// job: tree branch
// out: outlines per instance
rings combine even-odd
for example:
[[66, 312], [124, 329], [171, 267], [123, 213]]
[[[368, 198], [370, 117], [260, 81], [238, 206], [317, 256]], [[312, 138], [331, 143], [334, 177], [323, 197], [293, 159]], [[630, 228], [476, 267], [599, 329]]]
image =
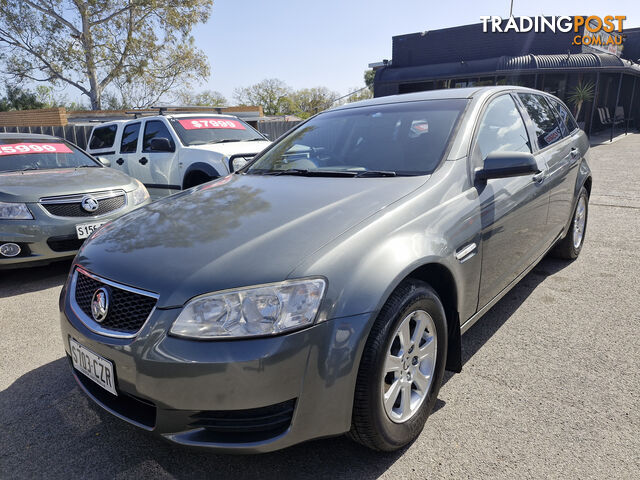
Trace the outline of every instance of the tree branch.
[[89, 24], [91, 27], [107, 22], [125, 12], [132, 9], [135, 6], [131, 1], [128, 6], [122, 8], [104, 18], [94, 21]]
[[54, 10], [46, 8], [33, 2], [29, 0], [22, 0], [27, 4], [33, 8], [45, 14], [54, 18], [61, 23], [71, 29], [73, 33], [79, 36], [81, 35], [81, 32], [71, 23], [55, 12]]

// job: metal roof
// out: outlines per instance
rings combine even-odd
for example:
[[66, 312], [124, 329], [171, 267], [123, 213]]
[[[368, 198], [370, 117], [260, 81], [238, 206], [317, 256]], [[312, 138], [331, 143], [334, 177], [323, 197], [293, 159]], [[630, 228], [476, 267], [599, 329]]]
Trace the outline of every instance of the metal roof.
[[619, 57], [609, 54], [580, 53], [576, 54], [527, 55], [514, 57], [500, 57], [498, 63], [498, 70], [514, 70], [544, 68], [560, 69], [565, 68], [591, 68], [614, 67], [626, 67], [625, 63]]
[[531, 74], [546, 70], [583, 69], [614, 70], [618, 71], [622, 70], [633, 74], [640, 75], [640, 66], [611, 54], [603, 53], [577, 53], [572, 54], [564, 54], [505, 56], [476, 60], [405, 67], [384, 67], [377, 72], [376, 81], [382, 83], [393, 82], [414, 81], [422, 79], [430, 79], [501, 74], [506, 75], [512, 73], [526, 71]]

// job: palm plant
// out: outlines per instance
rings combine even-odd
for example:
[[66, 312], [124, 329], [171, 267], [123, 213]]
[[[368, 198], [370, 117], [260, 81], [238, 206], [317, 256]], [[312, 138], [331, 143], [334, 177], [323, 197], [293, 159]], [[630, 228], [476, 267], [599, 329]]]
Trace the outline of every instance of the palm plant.
[[594, 97], [595, 85], [593, 82], [589, 81], [583, 83], [580, 81], [574, 88], [570, 93], [568, 100], [574, 107], [574, 113], [576, 120], [580, 113], [583, 103], [592, 101]]

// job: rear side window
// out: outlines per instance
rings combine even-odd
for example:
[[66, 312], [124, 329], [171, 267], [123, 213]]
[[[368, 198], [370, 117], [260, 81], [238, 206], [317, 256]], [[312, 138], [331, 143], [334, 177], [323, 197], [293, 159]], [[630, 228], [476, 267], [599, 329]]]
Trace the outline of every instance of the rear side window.
[[166, 125], [161, 121], [155, 120], [147, 121], [145, 125], [143, 141], [143, 152], [151, 152], [151, 140], [155, 138], [166, 138], [168, 139], [173, 150], [175, 149], [175, 145], [171, 135]]
[[92, 135], [89, 147], [91, 149], [100, 149], [109, 148], [113, 147], [117, 130], [117, 125], [108, 125], [110, 126], [99, 127], [94, 129]]
[[134, 123], [132, 124], [126, 125], [123, 131], [121, 145], [120, 149], [120, 153], [134, 153], [136, 150], [139, 135], [140, 127], [141, 123]]
[[558, 101], [552, 98], [548, 98], [548, 99], [552, 106], [556, 109], [559, 119], [561, 128], [563, 129], [564, 136], [569, 134], [578, 128], [578, 126], [573, 116], [569, 111], [565, 105]]
[[528, 93], [520, 93], [518, 94], [526, 109], [535, 127], [538, 145], [542, 149], [559, 141], [562, 137], [562, 132], [551, 107], [546, 100], [542, 96]]
[[531, 152], [529, 138], [522, 118], [513, 99], [510, 95], [502, 95], [491, 102], [483, 114], [478, 131], [476, 146], [479, 150], [482, 160], [491, 153], [497, 151], [522, 152]]

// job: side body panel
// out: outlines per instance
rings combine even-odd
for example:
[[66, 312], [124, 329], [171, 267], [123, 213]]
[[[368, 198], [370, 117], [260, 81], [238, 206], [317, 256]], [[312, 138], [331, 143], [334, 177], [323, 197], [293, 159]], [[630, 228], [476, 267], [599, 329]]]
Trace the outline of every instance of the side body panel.
[[[180, 148], [180, 143], [176, 135], [172, 133], [172, 128], [165, 118], [159, 117], [144, 119], [141, 129], [141, 138], [138, 144], [137, 155], [133, 155], [129, 164], [130, 171], [133, 176], [143, 182], [153, 196], [165, 195], [181, 188], [181, 182], [173, 182], [177, 176], [178, 170], [178, 152]], [[151, 122], [158, 122], [162, 122], [168, 130], [175, 147], [175, 152], [162, 152], [144, 151], [144, 142], [145, 136], [148, 136], [147, 129], [147, 125]]]

